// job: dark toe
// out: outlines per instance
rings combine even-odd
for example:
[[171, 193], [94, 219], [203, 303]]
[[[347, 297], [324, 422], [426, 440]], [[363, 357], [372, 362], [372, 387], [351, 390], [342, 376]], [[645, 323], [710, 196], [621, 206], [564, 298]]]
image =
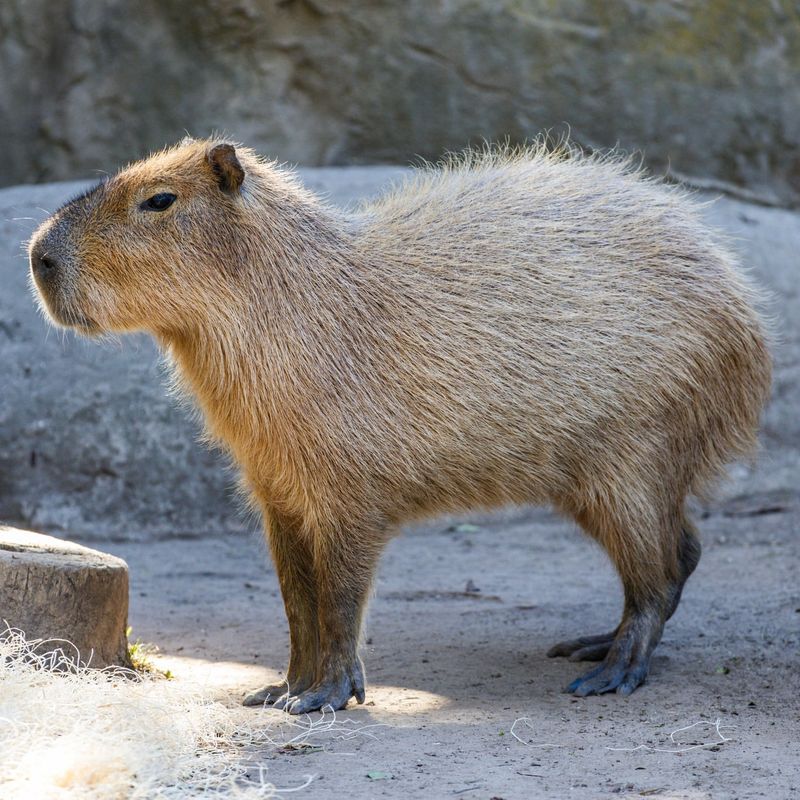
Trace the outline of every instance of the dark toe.
[[295, 697], [289, 692], [285, 692], [284, 694], [279, 696], [273, 701], [271, 701], [273, 707], [277, 710], [284, 710], [288, 703]]
[[253, 706], [270, 705], [274, 703], [283, 695], [287, 693], [288, 687], [288, 683], [283, 684], [269, 685], [246, 695], [242, 702], [244, 706]]
[[[616, 635], [616, 630], [608, 633], [596, 635], [580, 637], [572, 640], [567, 640], [556, 644], [547, 651], [547, 657], [571, 657], [576, 653], [580, 651], [601, 646], [606, 648], [606, 652], [613, 642]], [[591, 658], [576, 658], [575, 660], [600, 660]], [[605, 657], [605, 652], [604, 654], [598, 658]]]
[[569, 660], [574, 662], [581, 661], [602, 661], [608, 653], [613, 643], [613, 640], [608, 640], [601, 643], [586, 646], [576, 650], [568, 656]]
[[286, 698], [283, 708], [289, 713], [295, 715], [330, 708], [335, 711], [344, 708], [351, 697], [355, 696], [359, 703], [364, 702], [364, 682], [363, 669], [359, 662], [344, 671], [333, 675], [316, 683], [307, 690]]
[[345, 708], [351, 696], [350, 692], [339, 688], [324, 685], [317, 688], [313, 688], [296, 696], [288, 698], [284, 708], [288, 713], [295, 715], [330, 709], [336, 711]]
[[[605, 671], [605, 665], [601, 665], [590, 670], [570, 683], [563, 691], [566, 693], [571, 693], [580, 696], [584, 696], [590, 692], [586, 690], [595, 685], [595, 679]], [[604, 683], [605, 679], [601, 677], [600, 684]]]
[[628, 671], [624, 680], [617, 688], [617, 693], [624, 696], [628, 696], [637, 688], [645, 682], [647, 677], [649, 664], [645, 663], [633, 667]]
[[593, 695], [598, 695], [614, 691], [624, 696], [630, 695], [634, 690], [644, 682], [648, 671], [648, 665], [646, 660], [631, 663], [626, 659], [619, 658], [609, 662], [607, 660], [574, 681], [564, 691], [582, 697]]

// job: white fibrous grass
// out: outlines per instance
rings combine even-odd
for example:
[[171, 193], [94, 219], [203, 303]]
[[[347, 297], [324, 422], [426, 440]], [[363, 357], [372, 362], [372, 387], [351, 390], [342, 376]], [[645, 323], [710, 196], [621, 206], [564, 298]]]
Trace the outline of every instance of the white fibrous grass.
[[276, 788], [266, 779], [266, 768], [258, 763], [259, 751], [312, 746], [311, 738], [348, 740], [367, 731], [329, 712], [318, 718], [292, 718], [274, 711], [257, 714], [238, 705], [232, 709], [213, 699], [208, 690], [189, 682], [117, 668], [100, 670], [87, 668], [69, 643], [27, 641], [22, 631], [8, 629], [0, 633], [0, 796], [5, 800], [176, 800], [188, 798], [221, 796], [253, 800], [304, 789], [314, 777], [301, 774], [294, 786]]
[[252, 738], [235, 711], [209, 699], [198, 687], [118, 668], [99, 670], [86, 668], [69, 643], [27, 641], [21, 631], [8, 629], [0, 637], [0, 796], [8, 800], [51, 799], [128, 800], [193, 797], [202, 792], [226, 791], [244, 798], [265, 798], [275, 793], [260, 771], [255, 779], [248, 776], [241, 754]]
[[[732, 741], [732, 737], [725, 735], [721, 730], [736, 728], [732, 725], [724, 724], [719, 718], [714, 722], [701, 720], [682, 726], [669, 733], [669, 746], [659, 747], [646, 744], [640, 744], [628, 747], [614, 747], [606, 746], [606, 750], [618, 752], [630, 752], [647, 751], [656, 753], [681, 754], [694, 750], [717, 747], [728, 742]], [[510, 731], [511, 736], [522, 744], [532, 748], [555, 748], [569, 746], [565, 743], [555, 743], [538, 741], [534, 738], [524, 738], [526, 734], [525, 728], [536, 733], [536, 726], [529, 717], [522, 717], [515, 720], [511, 726]], [[691, 731], [710, 728], [712, 738], [707, 741], [695, 741], [684, 745], [679, 739], [679, 735]]]
[[[720, 718], [713, 722], [705, 720], [700, 720], [673, 730], [669, 735], [669, 747], [657, 747], [646, 744], [641, 744], [630, 747], [607, 747], [608, 750], [620, 752], [634, 752], [642, 750], [659, 753], [681, 754], [693, 750], [716, 747], [733, 740], [732, 738], [722, 733], [722, 729], [733, 729], [737, 726], [724, 724]], [[709, 729], [713, 738], [708, 741], [697, 741], [687, 744], [683, 744], [676, 738], [679, 734], [698, 729]]]
[[517, 727], [525, 727], [533, 731], [537, 730], [529, 717], [522, 717], [515, 720], [510, 729], [511, 736], [524, 745], [535, 748], [556, 748], [566, 746], [562, 744], [547, 742], [539, 742], [527, 739], [523, 739], [521, 735], [517, 731]]

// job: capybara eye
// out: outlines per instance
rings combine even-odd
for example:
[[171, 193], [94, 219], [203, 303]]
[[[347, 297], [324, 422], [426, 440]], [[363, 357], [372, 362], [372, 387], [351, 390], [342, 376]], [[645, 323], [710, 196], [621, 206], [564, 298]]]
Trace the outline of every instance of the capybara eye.
[[176, 195], [171, 193], [158, 193], [144, 201], [140, 206], [141, 210], [154, 211], [163, 211], [173, 204], [176, 199]]

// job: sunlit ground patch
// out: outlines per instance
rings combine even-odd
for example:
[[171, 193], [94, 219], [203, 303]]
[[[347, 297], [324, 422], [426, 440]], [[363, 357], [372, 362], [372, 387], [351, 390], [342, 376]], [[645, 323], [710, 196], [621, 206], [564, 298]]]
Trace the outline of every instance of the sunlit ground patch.
[[[197, 658], [158, 653], [150, 658], [154, 666], [175, 676], [205, 687], [220, 699], [226, 698], [226, 704], [240, 701], [247, 692], [263, 685], [276, 683], [282, 678], [272, 670], [257, 666], [237, 662], [213, 661]], [[367, 681], [367, 704], [364, 708], [381, 716], [411, 715], [442, 710], [451, 704], [450, 698], [414, 687], [391, 686]], [[347, 710], [352, 711], [361, 708], [352, 700]]]

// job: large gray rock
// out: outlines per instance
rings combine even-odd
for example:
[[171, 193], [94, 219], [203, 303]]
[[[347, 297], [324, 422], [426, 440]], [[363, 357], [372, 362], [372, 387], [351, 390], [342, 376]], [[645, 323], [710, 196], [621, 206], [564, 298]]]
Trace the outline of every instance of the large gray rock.
[[[38, 312], [28, 285], [28, 267], [23, 245], [38, 222], [82, 188], [84, 184], [58, 184], [0, 190], [0, 512], [0, 519], [36, 529], [65, 532], [86, 538], [194, 535], [212, 530], [242, 530], [248, 523], [239, 510], [234, 491], [234, 476], [223, 457], [197, 443], [200, 426], [166, 389], [167, 377], [156, 348], [148, 337], [140, 336], [101, 344], [53, 329]], [[402, 171], [395, 168], [316, 169], [305, 174], [309, 185], [337, 202], [346, 203], [373, 190]]]
[[233, 503], [227, 502], [229, 478], [218, 457], [195, 444], [196, 428], [164, 393], [160, 360], [150, 340], [139, 336], [119, 344], [98, 345], [52, 329], [38, 313], [29, 289], [27, 259], [21, 246], [37, 223], [80, 187], [70, 184], [0, 191], [2, 239], [0, 246], [0, 369], [0, 518], [36, 529], [68, 531], [88, 537], [101, 530], [107, 535], [136, 536], [140, 533], [190, 532], [209, 526], [228, 527], [236, 518]]
[[0, 149], [4, 157], [0, 185], [89, 176], [180, 138], [186, 129], [197, 136], [223, 129], [277, 157], [309, 164], [404, 162], [419, 155], [432, 158], [484, 138], [525, 140], [545, 129], [571, 127], [574, 138], [590, 146], [641, 148], [653, 165], [736, 183], [773, 198], [797, 201], [800, 191], [800, 12], [794, 0], [747, 2], [736, 0], [629, 0], [621, 4], [597, 0], [473, 0], [469, 2], [360, 2], [356, 0], [185, 0], [129, 2], [125, 0], [5, 0], [0, 6]]
[[76, 662], [98, 668], [114, 665], [129, 666], [126, 630], [128, 609], [128, 571], [126, 563], [121, 559], [74, 543], [27, 531], [17, 530], [0, 524], [0, 620], [12, 628], [23, 631], [28, 642], [46, 640], [35, 649], [39, 656], [59, 649], [72, 664]]
[[[246, 525], [232, 494], [233, 476], [220, 456], [197, 444], [198, 424], [164, 391], [165, 375], [155, 348], [146, 337], [129, 337], [115, 343], [99, 344], [51, 329], [37, 313], [27, 285], [27, 264], [21, 245], [38, 221], [82, 187], [74, 183], [0, 190], [0, 480], [0, 518], [30, 527], [94, 537], [142, 538], [240, 530]], [[717, 504], [732, 515], [754, 515], [797, 502], [800, 467], [800, 309], [796, 266], [800, 245], [800, 214], [723, 199], [706, 209], [711, 222], [734, 237], [743, 262], [774, 295], [768, 310], [775, 318], [777, 338], [774, 396], [764, 420], [764, 452], [756, 470], [737, 465]], [[402, 171], [389, 168], [305, 169], [304, 181], [339, 204], [376, 191]]]

